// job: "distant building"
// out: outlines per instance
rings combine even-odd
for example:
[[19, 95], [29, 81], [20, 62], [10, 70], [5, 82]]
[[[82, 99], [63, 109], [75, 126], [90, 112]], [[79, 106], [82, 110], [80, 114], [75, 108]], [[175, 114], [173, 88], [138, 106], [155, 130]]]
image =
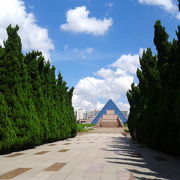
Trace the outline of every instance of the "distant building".
[[90, 124], [95, 117], [96, 117], [99, 112], [99, 111], [96, 110], [96, 109], [93, 111], [83, 111], [83, 109], [77, 109], [75, 112], [76, 120], [80, 123], [86, 123]]
[[84, 116], [83, 109], [77, 109], [75, 113], [76, 117], [76, 120], [79, 121], [83, 120], [84, 118]]
[[86, 118], [89, 124], [90, 123], [91, 123], [97, 115], [99, 112], [99, 111], [95, 109], [94, 111], [87, 111], [86, 114]]

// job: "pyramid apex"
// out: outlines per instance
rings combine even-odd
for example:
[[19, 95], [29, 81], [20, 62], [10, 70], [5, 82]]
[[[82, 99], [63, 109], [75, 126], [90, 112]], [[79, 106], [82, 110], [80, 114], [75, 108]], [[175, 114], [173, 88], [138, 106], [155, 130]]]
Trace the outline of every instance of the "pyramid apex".
[[114, 105], [114, 101], [111, 99], [110, 98], [106, 104], [113, 103]]
[[110, 101], [114, 101], [111, 99], [107, 100]]

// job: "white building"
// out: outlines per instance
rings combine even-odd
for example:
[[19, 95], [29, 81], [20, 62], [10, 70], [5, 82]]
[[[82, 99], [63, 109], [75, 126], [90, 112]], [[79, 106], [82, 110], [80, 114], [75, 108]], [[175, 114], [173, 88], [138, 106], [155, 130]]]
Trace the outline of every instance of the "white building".
[[84, 116], [83, 109], [77, 109], [76, 112], [76, 120], [79, 121], [83, 120], [84, 118]]

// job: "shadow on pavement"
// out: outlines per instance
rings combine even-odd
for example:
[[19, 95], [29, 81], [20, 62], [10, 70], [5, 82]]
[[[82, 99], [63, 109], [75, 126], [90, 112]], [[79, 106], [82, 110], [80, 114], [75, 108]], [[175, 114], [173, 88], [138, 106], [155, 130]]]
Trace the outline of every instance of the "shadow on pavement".
[[172, 156], [153, 150], [150, 149], [142, 145], [138, 144], [130, 138], [122, 137], [113, 137], [109, 144], [108, 149], [107, 147], [106, 151], [110, 151], [114, 152], [114, 153], [113, 157], [107, 157], [107, 162], [112, 163], [118, 164], [122, 167], [132, 172], [134, 176], [138, 179], [145, 179], [143, 180], [156, 179], [156, 180], [160, 179], [179, 180], [180, 178], [180, 160]]

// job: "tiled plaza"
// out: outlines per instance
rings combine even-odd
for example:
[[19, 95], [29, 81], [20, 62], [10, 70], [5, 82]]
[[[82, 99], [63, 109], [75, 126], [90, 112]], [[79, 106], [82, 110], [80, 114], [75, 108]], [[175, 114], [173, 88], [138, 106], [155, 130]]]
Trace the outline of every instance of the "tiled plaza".
[[180, 159], [163, 154], [149, 149], [132, 141], [132, 140], [121, 135], [117, 129], [98, 129], [93, 131], [90, 133], [85, 133], [79, 134], [74, 138], [69, 139], [39, 146], [33, 149], [30, 149], [5, 155], [0, 155], [0, 179], [27, 180], [31, 179], [34, 180], [126, 180], [134, 179], [133, 176], [137, 179], [172, 179], [176, 180], [180, 179]]

